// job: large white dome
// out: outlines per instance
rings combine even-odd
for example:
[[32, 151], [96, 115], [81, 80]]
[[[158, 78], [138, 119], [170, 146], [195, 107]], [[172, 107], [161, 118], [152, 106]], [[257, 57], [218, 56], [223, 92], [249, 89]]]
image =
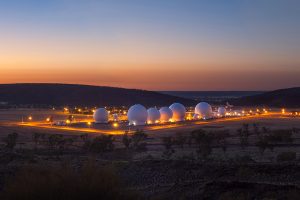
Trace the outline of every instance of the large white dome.
[[226, 114], [226, 108], [224, 107], [219, 107], [218, 110], [218, 115], [222, 117], [224, 117]]
[[197, 114], [201, 117], [199, 118], [206, 119], [212, 118], [212, 114], [213, 114], [211, 105], [205, 102], [201, 102], [197, 104], [195, 108], [195, 114]]
[[128, 111], [127, 115], [128, 119], [130, 125], [145, 125], [145, 122], [146, 124], [148, 114], [146, 108], [143, 106], [139, 104], [134, 104], [136, 105], [131, 106]]
[[152, 107], [153, 108], [149, 108], [147, 111], [148, 115], [147, 121], [149, 122], [147, 123], [153, 124], [151, 123], [156, 123], [156, 121], [160, 120], [160, 113], [156, 108]]
[[182, 104], [178, 103], [173, 103], [169, 108], [171, 109], [173, 114], [172, 119], [175, 121], [184, 121], [186, 112], [186, 109]]
[[172, 110], [168, 107], [163, 107], [159, 110], [160, 114], [160, 121], [163, 122], [169, 122], [172, 118], [173, 114]]
[[100, 108], [95, 111], [93, 116], [95, 123], [107, 123], [108, 121], [108, 113], [106, 109], [104, 108]]

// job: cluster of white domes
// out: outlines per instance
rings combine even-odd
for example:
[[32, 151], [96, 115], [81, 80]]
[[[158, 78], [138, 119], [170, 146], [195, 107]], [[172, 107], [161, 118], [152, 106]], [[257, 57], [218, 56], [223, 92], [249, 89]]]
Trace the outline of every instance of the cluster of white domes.
[[107, 123], [108, 121], [108, 111], [104, 108], [100, 108], [95, 111], [93, 116], [95, 123]]
[[195, 108], [195, 114], [198, 114], [201, 119], [208, 119], [212, 118], [213, 114], [212, 108], [211, 105], [205, 102], [201, 102], [197, 104]]
[[127, 114], [129, 123], [131, 125], [145, 125], [147, 121], [148, 124], [153, 124], [159, 122], [179, 121], [183, 121], [185, 118], [186, 113], [186, 109], [182, 104], [178, 103], [174, 103], [169, 107], [162, 107], [158, 110], [157, 108], [153, 107], [148, 109], [148, 110], [143, 106], [139, 104], [134, 105], [130, 107]]
[[[166, 122], [173, 121], [175, 122], [184, 121], [186, 116], [186, 110], [185, 106], [179, 103], [174, 103], [169, 107], [161, 107], [159, 110], [155, 107], [150, 108], [147, 110], [144, 106], [140, 104], [136, 104], [130, 107], [127, 113], [128, 120], [130, 125], [138, 125], [153, 124], [159, 122]], [[209, 119], [213, 117], [213, 113], [211, 105], [205, 102], [201, 102], [196, 105], [195, 110], [193, 117], [194, 120], [201, 119]], [[108, 123], [108, 111], [104, 108], [99, 108], [94, 112], [94, 116], [95, 123]], [[217, 113], [221, 117], [225, 116], [226, 112], [225, 107], [219, 107]], [[114, 121], [118, 121], [119, 119], [117, 113], [112, 116]]]

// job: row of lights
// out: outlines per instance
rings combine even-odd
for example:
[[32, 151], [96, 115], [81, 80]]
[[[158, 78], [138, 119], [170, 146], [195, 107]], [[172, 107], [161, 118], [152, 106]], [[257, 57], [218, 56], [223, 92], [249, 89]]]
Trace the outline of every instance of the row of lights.
[[[118, 111], [123, 113], [123, 115], [126, 115], [127, 113], [127, 111], [119, 110], [114, 109], [113, 112], [117, 112]], [[82, 112], [83, 110], [80, 108], [76, 108], [75, 106], [75, 108], [78, 112]], [[64, 108], [64, 112], [69, 112], [69, 108], [65, 107]], [[92, 109], [92, 113], [95, 113], [96, 111], [96, 109]], [[111, 112], [109, 109], [108, 111], [109, 115]], [[107, 108], [106, 106], [105, 109]]]
[[[192, 118], [193, 117], [189, 114], [186, 118], [186, 120], [191, 120]], [[47, 120], [45, 121], [50, 122], [51, 120], [51, 118], [49, 117], [45, 119]], [[66, 120], [66, 123], [69, 124], [72, 122], [70, 120]], [[32, 116], [29, 116], [28, 119], [30, 121], [32, 121]], [[234, 112], [234, 115], [239, 115], [240, 117], [240, 113]], [[151, 124], [154, 122], [150, 121], [147, 121], [147, 124]], [[68, 108], [64, 108], [64, 111], [68, 112]], [[285, 113], [285, 109], [282, 109], [282, 113], [284, 114]], [[161, 121], [157, 120], [153, 123], [158, 123]], [[170, 119], [169, 122], [174, 122], [174, 120], [172, 119]], [[231, 115], [231, 113], [227, 112], [226, 115]], [[264, 112], [267, 113], [266, 109], [263, 109]], [[125, 112], [124, 110], [123, 114], [127, 114], [126, 110]], [[88, 122], [88, 125], [91, 125], [91, 122]], [[245, 112], [243, 109], [242, 113], [244, 114]], [[92, 110], [93, 114], [95, 111], [96, 110]], [[250, 110], [249, 113], [252, 113], [252, 110]], [[259, 112], [259, 109], [255, 110], [258, 112]], [[78, 111], [81, 111], [81, 109], [78, 109]], [[220, 114], [216, 114], [219, 116], [220, 116]], [[116, 125], [112, 125], [115, 127], [116, 127]], [[111, 112], [109, 111], [108, 111], [109, 113]], [[198, 118], [200, 118], [199, 115]]]

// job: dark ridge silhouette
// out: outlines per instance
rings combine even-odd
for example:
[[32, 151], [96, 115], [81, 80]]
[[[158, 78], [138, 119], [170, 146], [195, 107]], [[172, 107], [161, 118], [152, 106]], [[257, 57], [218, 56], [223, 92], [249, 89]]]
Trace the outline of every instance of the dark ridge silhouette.
[[280, 89], [278, 90], [267, 92], [261, 94], [250, 96], [243, 97], [236, 99], [231, 100], [230, 102], [235, 105], [248, 106], [255, 105], [259, 106], [280, 107], [289, 107], [291, 108], [300, 107], [300, 87], [296, 87], [294, 88]]
[[66, 106], [129, 106], [138, 103], [148, 106], [164, 106], [169, 105], [174, 102], [179, 102], [187, 106], [194, 105], [197, 103], [193, 100], [187, 99], [159, 93], [157, 92], [143, 90], [98, 86], [82, 85], [68, 84], [59, 84], [37, 83], [26, 83], [24, 84], [0, 84], [0, 102], [6, 102], [11, 105], [33, 105]]

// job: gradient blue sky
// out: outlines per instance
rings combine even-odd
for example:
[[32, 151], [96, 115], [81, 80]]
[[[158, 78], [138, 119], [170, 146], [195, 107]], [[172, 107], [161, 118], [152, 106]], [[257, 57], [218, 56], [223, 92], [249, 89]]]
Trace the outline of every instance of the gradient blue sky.
[[300, 0], [161, 0], [23, 0], [0, 1], [0, 70], [2, 77], [0, 83], [29, 82], [54, 82], [77, 83], [125, 87], [155, 90], [268, 90], [287, 87], [300, 86]]

